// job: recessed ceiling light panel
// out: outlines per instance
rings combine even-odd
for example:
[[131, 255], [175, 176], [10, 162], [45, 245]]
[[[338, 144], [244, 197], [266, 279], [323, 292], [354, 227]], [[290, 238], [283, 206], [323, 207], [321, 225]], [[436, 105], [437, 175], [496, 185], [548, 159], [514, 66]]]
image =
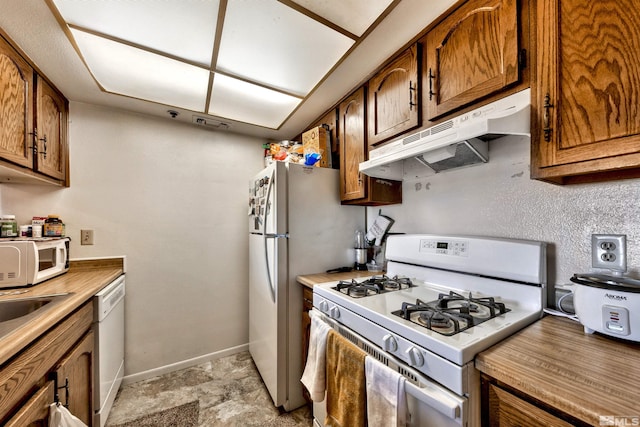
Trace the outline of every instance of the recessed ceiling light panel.
[[80, 31], [72, 30], [74, 38], [90, 70], [100, 85], [106, 90], [110, 92], [196, 111], [204, 111], [210, 71], [187, 64]]
[[247, 123], [251, 123], [270, 128], [277, 129], [301, 101], [301, 99], [220, 74], [215, 74], [209, 110], [209, 114]]
[[296, 3], [310, 11], [322, 17], [357, 36], [361, 36], [373, 23], [379, 16], [392, 2], [392, 0], [341, 0], [338, 5], [334, 1], [302, 0], [292, 0]]
[[53, 0], [56, 7], [67, 23], [88, 29], [151, 49], [156, 50], [190, 61], [209, 66], [211, 61], [218, 14], [219, 0], [164, 0], [160, 1], [122, 0], [115, 1], [97, 0]]
[[353, 40], [275, 0], [229, 0], [220, 45], [217, 64], [218, 70], [301, 96], [307, 95], [354, 43]]

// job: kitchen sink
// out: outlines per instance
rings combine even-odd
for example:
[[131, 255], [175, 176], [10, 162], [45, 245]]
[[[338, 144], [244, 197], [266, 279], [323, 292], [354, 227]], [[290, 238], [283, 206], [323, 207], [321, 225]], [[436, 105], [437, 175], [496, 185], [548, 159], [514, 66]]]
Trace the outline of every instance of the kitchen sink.
[[4, 301], [0, 301], [0, 338], [12, 331], [38, 317], [57, 305], [72, 294], [70, 293], [57, 294], [18, 298]]

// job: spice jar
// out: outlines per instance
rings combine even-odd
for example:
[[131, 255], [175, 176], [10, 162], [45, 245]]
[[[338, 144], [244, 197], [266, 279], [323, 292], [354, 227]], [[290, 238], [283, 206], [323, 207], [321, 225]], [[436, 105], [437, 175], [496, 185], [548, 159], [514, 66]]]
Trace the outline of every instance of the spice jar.
[[59, 219], [58, 215], [49, 215], [45, 221], [43, 229], [43, 233], [44, 237], [60, 237], [64, 236], [65, 227], [63, 222]]
[[0, 219], [0, 237], [17, 237], [18, 231], [17, 223], [15, 219], [15, 215], [3, 215]]

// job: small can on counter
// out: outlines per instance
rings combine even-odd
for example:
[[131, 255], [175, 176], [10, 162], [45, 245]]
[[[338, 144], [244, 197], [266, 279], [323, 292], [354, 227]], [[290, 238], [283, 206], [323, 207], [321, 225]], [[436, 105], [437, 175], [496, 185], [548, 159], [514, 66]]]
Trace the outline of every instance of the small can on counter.
[[19, 228], [19, 237], [32, 237], [32, 226], [30, 225], [20, 225]]
[[3, 215], [0, 219], [0, 237], [18, 237], [18, 228], [16, 220], [14, 215], [10, 215]]
[[60, 237], [64, 236], [65, 230], [65, 226], [63, 222], [59, 219], [58, 215], [49, 215], [44, 223], [43, 232], [43, 237]]

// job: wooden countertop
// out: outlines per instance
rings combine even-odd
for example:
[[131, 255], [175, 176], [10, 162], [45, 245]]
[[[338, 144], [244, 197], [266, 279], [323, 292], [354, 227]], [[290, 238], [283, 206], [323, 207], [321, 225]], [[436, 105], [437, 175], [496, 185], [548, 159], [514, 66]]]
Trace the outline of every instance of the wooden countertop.
[[475, 365], [477, 369], [505, 384], [591, 425], [600, 425], [600, 416], [640, 417], [640, 401], [638, 393], [640, 385], [640, 344], [617, 339], [597, 334], [584, 334], [582, 325], [569, 319], [552, 316], [547, 316], [476, 356]]
[[353, 270], [349, 272], [329, 273], [320, 273], [305, 275], [300, 275], [295, 278], [301, 284], [312, 289], [314, 285], [329, 282], [344, 280], [349, 280], [353, 278], [369, 277], [376, 275], [382, 275], [384, 272], [375, 272]]
[[[96, 293], [124, 273], [124, 258], [110, 258], [108, 259], [71, 261], [70, 269], [67, 273], [34, 286], [22, 288], [16, 288], [11, 290], [27, 290], [27, 292], [19, 295], [8, 295], [0, 296], [0, 301], [36, 296], [64, 293], [73, 293], [71, 296], [27, 323], [15, 329], [0, 339], [0, 365], [6, 361], [71, 313], [93, 297]], [[7, 291], [11, 289], [0, 289], [0, 291]]]

